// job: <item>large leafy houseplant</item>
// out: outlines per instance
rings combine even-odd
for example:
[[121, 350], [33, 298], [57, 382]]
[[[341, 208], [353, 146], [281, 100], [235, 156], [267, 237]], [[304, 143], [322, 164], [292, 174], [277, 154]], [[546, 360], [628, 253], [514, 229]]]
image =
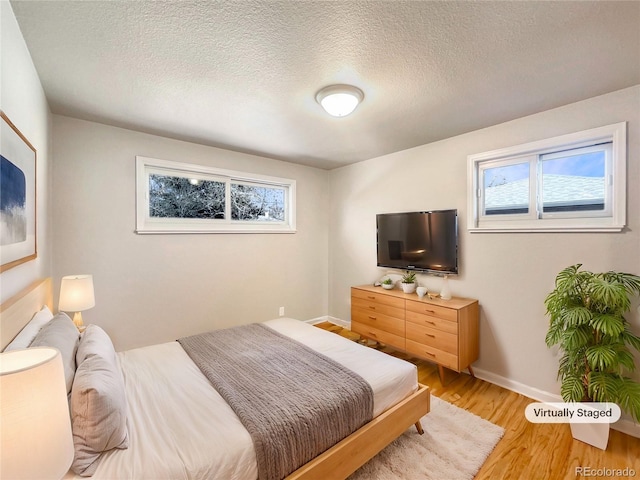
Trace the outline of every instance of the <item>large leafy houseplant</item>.
[[624, 316], [631, 308], [631, 295], [640, 294], [640, 277], [632, 274], [615, 272], [595, 273], [580, 270], [581, 263], [562, 270], [556, 277], [555, 288], [546, 298], [545, 303], [550, 321], [546, 342], [548, 348], [558, 344], [562, 354], [559, 365], [558, 376], [561, 380], [561, 395], [566, 402], [596, 401], [616, 403], [640, 423], [640, 384], [624, 374], [636, 370], [631, 348], [640, 351], [640, 338], [630, 331], [628, 322]]

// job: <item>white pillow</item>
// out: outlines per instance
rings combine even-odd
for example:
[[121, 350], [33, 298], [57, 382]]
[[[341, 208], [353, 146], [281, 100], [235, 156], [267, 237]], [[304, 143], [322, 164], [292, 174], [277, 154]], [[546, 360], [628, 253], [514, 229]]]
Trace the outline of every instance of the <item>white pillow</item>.
[[31, 347], [46, 346], [58, 349], [61, 353], [64, 368], [67, 390], [70, 394], [76, 369], [76, 354], [80, 338], [80, 334], [76, 326], [68, 316], [64, 313], [60, 312], [51, 320], [44, 325], [31, 343]]
[[11, 342], [5, 347], [4, 351], [7, 352], [12, 350], [28, 348], [42, 327], [53, 318], [53, 314], [46, 305], [39, 311], [32, 318]]
[[100, 327], [90, 324], [82, 335], [76, 358], [78, 365], [71, 394], [71, 415], [75, 454], [72, 466], [74, 472], [82, 476], [91, 476], [95, 471], [102, 453], [114, 449], [126, 449], [129, 443], [127, 424], [128, 410], [123, 377], [113, 345], [107, 334]]

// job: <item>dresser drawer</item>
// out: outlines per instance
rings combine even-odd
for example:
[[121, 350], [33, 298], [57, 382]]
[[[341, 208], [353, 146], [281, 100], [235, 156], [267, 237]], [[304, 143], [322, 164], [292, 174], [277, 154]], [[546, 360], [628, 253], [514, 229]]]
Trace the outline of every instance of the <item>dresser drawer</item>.
[[405, 324], [404, 319], [390, 316], [380, 313], [373, 312], [365, 309], [357, 308], [352, 308], [352, 322], [356, 322], [400, 336], [405, 337]]
[[[398, 289], [386, 290], [368, 285], [351, 287], [351, 329], [365, 338], [372, 339], [420, 358], [428, 360], [446, 368], [459, 372], [468, 367], [472, 376], [471, 364], [477, 360], [479, 355], [479, 303], [476, 299], [454, 297], [449, 300], [433, 299], [404, 293]], [[443, 368], [438, 368], [442, 379]]]
[[362, 290], [356, 288], [352, 288], [351, 292], [352, 298], [356, 298], [391, 306], [405, 310], [405, 300], [388, 294], [378, 293]]
[[420, 357], [437, 363], [443, 366], [459, 372], [460, 370], [458, 366], [458, 356], [452, 354], [408, 339], [406, 341], [406, 351]]
[[454, 334], [449, 333], [429, 327], [422, 326], [414, 323], [407, 323], [406, 330], [406, 339], [430, 346], [443, 351], [456, 355], [458, 354], [458, 336]]
[[411, 311], [412, 312], [423, 314], [451, 321], [457, 321], [458, 313], [456, 309], [448, 308], [420, 301], [408, 300], [406, 302], [406, 308], [407, 312]]
[[361, 323], [352, 319], [351, 326], [351, 331], [359, 334], [367, 338], [372, 339], [387, 345], [403, 350], [405, 349], [405, 340], [404, 336], [401, 336], [381, 330], [364, 323]]
[[458, 322], [456, 321], [445, 320], [440, 318], [418, 313], [411, 311], [407, 311], [406, 316], [407, 324], [411, 323], [437, 329], [452, 334], [458, 334]]
[[405, 319], [405, 312], [404, 308], [400, 308], [393, 306], [370, 300], [356, 297], [352, 297], [351, 307], [367, 311], [374, 313], [378, 313], [401, 319]]

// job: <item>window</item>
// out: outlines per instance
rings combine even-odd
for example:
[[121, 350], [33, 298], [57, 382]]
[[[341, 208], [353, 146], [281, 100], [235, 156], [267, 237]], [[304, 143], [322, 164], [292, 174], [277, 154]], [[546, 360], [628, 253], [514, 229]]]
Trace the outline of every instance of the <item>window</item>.
[[468, 156], [469, 175], [469, 207], [468, 230], [476, 231], [621, 231], [625, 224], [626, 196], [626, 122], [500, 150]]
[[138, 156], [136, 160], [137, 204], [137, 233], [229, 233], [234, 232], [257, 233], [295, 233], [295, 180], [272, 177], [154, 159]]

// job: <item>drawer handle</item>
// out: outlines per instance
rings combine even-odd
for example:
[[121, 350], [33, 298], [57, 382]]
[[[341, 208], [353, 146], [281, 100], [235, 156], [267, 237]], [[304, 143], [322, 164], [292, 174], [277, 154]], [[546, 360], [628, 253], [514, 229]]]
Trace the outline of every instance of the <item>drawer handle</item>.
[[370, 304], [369, 308], [373, 310], [376, 310], [376, 306], [371, 306]]
[[374, 337], [376, 337], [376, 333], [372, 332], [369, 332], [369, 336], [370, 335]]
[[428, 313], [432, 314], [436, 314], [436, 312], [432, 310], [425, 309], [425, 312]]
[[374, 296], [367, 296], [368, 299], [374, 300], [377, 298]]
[[435, 322], [426, 320], [424, 322], [435, 326], [436, 324]]
[[368, 316], [369, 319], [373, 320], [377, 320], [377, 317], [373, 316]]
[[426, 336], [431, 338], [435, 338], [436, 336], [432, 334], [425, 333]]
[[425, 351], [426, 354], [431, 357], [435, 358], [436, 356], [436, 355], [427, 351]]

